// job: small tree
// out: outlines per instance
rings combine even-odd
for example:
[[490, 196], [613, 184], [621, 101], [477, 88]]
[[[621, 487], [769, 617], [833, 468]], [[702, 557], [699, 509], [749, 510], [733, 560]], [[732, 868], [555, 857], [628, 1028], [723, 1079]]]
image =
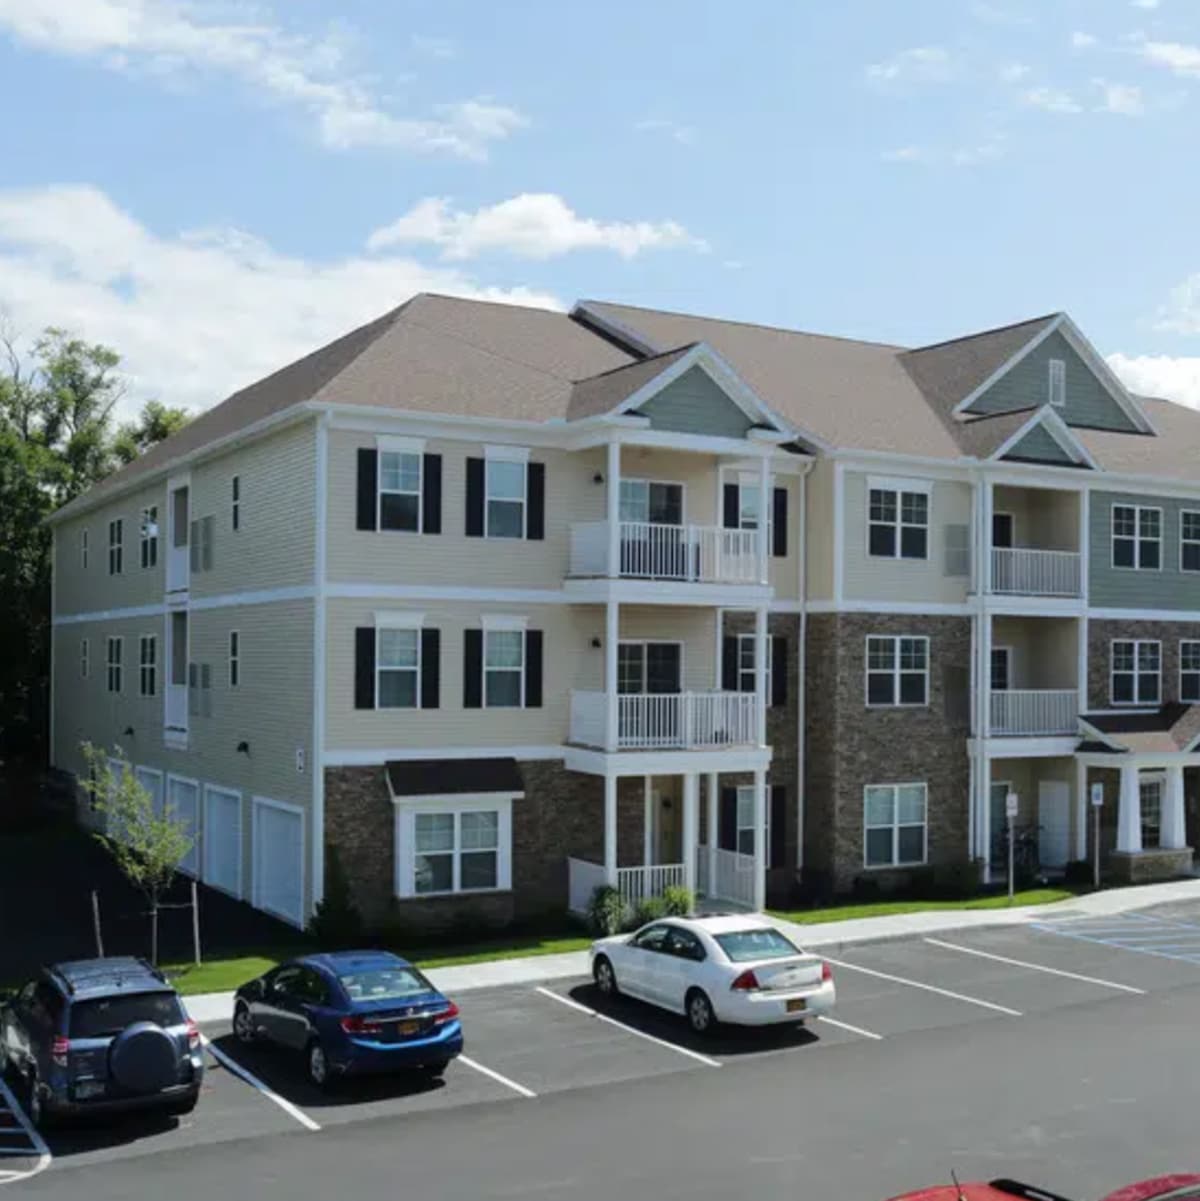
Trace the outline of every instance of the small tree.
[[336, 848], [331, 846], [327, 849], [326, 864], [326, 884], [323, 898], [316, 906], [307, 931], [326, 946], [334, 948], [352, 947], [362, 939], [364, 926], [361, 914], [354, 903], [349, 881]]
[[162, 897], [170, 887], [182, 862], [191, 851], [195, 841], [183, 823], [176, 818], [173, 806], [164, 804], [162, 812], [156, 812], [151, 796], [138, 780], [120, 748], [114, 747], [113, 756], [120, 766], [115, 773], [104, 750], [85, 741], [82, 751], [89, 770], [83, 786], [94, 799], [96, 808], [105, 818], [107, 830], [95, 836], [113, 858], [126, 879], [146, 897], [151, 915], [151, 960], [158, 965], [158, 916]]

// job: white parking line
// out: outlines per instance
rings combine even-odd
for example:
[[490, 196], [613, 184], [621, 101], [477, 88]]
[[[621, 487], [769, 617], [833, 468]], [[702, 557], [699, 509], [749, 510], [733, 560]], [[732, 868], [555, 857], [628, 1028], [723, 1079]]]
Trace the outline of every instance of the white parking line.
[[561, 995], [549, 989], [538, 986], [536, 992], [598, 1020], [614, 1026], [626, 1032], [666, 1048], [711, 1067], [722, 1067], [720, 1061], [652, 1035], [597, 1011], [572, 999]]
[[1020, 1011], [992, 1002], [958, 993], [922, 982], [913, 980], [830, 958], [828, 955], [822, 957], [836, 966], [916, 988], [1015, 1017], [1023, 1016]]
[[460, 1054], [457, 1060], [476, 1071], [494, 1080], [527, 1098], [536, 1098], [536, 1093], [515, 1081], [465, 1056]]
[[307, 1129], [315, 1132], [321, 1130], [321, 1126], [293, 1103], [277, 1093], [256, 1076], [214, 1045], [208, 1037], [201, 1034], [202, 1043], [219, 1063], [229, 1071], [252, 1086]]
[[[6, 1169], [0, 1173], [0, 1183], [11, 1183], [30, 1178], [46, 1170], [52, 1162], [51, 1153], [40, 1133], [32, 1124], [3, 1079], [0, 1077], [0, 1097], [6, 1104], [6, 1110], [12, 1113], [24, 1133], [37, 1157], [36, 1163], [29, 1169], [12, 1170]], [[24, 1150], [23, 1155], [30, 1156], [31, 1152]]]
[[881, 1041], [884, 1037], [877, 1033], [869, 1031], [829, 1017], [825, 1015], [818, 1015], [818, 1020], [835, 1027], [871, 1040]]
[[1145, 995], [1146, 990], [1116, 982], [1093, 977], [982, 951], [977, 949], [947, 942], [932, 938], [924, 938], [924, 942], [930, 945], [1030, 970], [1067, 978], [1138, 995]]

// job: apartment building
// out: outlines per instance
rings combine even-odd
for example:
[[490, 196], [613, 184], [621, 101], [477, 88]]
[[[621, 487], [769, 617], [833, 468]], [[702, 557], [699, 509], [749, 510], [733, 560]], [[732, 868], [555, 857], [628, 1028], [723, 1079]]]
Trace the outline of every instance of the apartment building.
[[1086, 856], [1094, 820], [1113, 871], [1138, 880], [1190, 870], [1200, 773], [1200, 414], [1129, 393], [1063, 313], [915, 350], [590, 301], [567, 314], [423, 295], [226, 400], [54, 517], [54, 764], [78, 773], [80, 740], [121, 745], [151, 792], [194, 825], [198, 845], [187, 867], [207, 882], [300, 925], [321, 895], [334, 850], [368, 919], [492, 924], [585, 905], [596, 885], [611, 881], [632, 901], [682, 883], [710, 897], [755, 908], [801, 881], [840, 892], [866, 877], [890, 886], [920, 867], [996, 862], [1007, 794], [1014, 792], [1048, 870]]

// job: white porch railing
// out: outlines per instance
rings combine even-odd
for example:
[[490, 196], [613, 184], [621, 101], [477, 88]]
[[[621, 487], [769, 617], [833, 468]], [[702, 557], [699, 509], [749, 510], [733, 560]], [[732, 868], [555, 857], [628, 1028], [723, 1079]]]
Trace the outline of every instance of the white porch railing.
[[623, 900], [630, 906], [635, 906], [644, 900], [663, 896], [666, 888], [684, 885], [684, 864], [647, 865], [617, 868], [617, 886]]
[[186, 685], [167, 684], [166, 690], [165, 723], [168, 729], [186, 730], [188, 726], [188, 698]]
[[1073, 690], [1017, 690], [995, 691], [991, 692], [991, 732], [996, 735], [1026, 736], [1075, 734], [1077, 730], [1078, 692]]
[[[752, 693], [714, 692], [684, 692], [669, 694], [622, 694], [617, 697], [618, 730], [615, 742], [617, 750], [638, 749], [685, 749], [757, 744], [758, 722], [757, 696]], [[607, 695], [603, 692], [572, 691], [570, 712], [570, 740], [579, 745], [602, 747], [607, 746]]]
[[568, 904], [571, 911], [577, 913], [586, 913], [595, 889], [605, 884], [605, 871], [603, 865], [584, 860], [569, 857], [567, 861], [568, 865]]
[[755, 900], [754, 873], [754, 857], [737, 852], [718, 848], [715, 852], [715, 874], [709, 879], [709, 848], [701, 843], [697, 849], [697, 891], [708, 898], [725, 900], [754, 909]]
[[644, 522], [620, 522], [618, 534], [619, 571], [611, 570], [609, 563], [608, 522], [574, 523], [571, 528], [570, 575], [585, 577], [615, 577], [715, 583], [764, 583], [760, 569], [757, 531], [697, 525], [666, 525]]
[[1026, 548], [992, 548], [991, 592], [998, 594], [1075, 597], [1081, 595], [1081, 556], [1075, 552]]

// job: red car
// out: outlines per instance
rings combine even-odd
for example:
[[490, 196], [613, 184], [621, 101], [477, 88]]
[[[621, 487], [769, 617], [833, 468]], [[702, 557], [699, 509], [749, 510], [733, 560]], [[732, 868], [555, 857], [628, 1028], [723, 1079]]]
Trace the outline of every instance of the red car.
[[[988, 1182], [941, 1185], [891, 1198], [890, 1201], [1070, 1201], [1066, 1198], [1013, 1180], [998, 1179]], [[1200, 1201], [1200, 1173], [1176, 1173], [1129, 1185], [1105, 1197], [1102, 1201]]]

